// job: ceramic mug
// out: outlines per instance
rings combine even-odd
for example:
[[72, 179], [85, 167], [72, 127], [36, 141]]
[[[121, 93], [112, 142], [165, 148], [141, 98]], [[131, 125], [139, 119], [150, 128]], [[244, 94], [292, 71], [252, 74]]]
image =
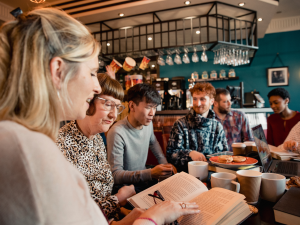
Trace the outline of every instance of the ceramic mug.
[[192, 161], [188, 163], [188, 170], [189, 174], [197, 178], [202, 181], [206, 181], [206, 180], [208, 176], [208, 163], [203, 161]]
[[217, 187], [219, 187], [237, 192], [238, 194], [240, 190], [240, 185], [237, 181], [236, 183], [236, 175], [229, 173], [223, 172], [219, 172], [221, 173], [213, 173], [211, 176], [211, 184], [212, 188]]
[[285, 191], [286, 184], [286, 180], [285, 176], [279, 174], [271, 173], [263, 173], [262, 175], [261, 188], [260, 193], [260, 197], [265, 200], [272, 202], [276, 202], [281, 198]]

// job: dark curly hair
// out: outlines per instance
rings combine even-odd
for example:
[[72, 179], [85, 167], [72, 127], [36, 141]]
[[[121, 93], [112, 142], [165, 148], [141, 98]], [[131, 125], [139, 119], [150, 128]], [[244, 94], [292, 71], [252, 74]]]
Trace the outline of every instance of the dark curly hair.
[[271, 95], [272, 96], [280, 96], [283, 100], [284, 98], [284, 100], [288, 98], [290, 101], [290, 95], [288, 91], [283, 88], [276, 88], [272, 90], [267, 94], [269, 95], [267, 95], [270, 100]]
[[159, 94], [154, 87], [148, 84], [140, 83], [141, 84], [137, 84], [130, 88], [127, 93], [127, 100], [128, 102], [132, 101], [137, 105], [145, 99], [147, 103], [152, 103], [158, 105], [161, 103], [161, 98]]

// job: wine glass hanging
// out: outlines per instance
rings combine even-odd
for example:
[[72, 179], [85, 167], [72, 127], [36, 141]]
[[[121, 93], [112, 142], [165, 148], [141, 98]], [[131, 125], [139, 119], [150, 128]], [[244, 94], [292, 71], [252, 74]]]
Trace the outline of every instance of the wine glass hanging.
[[249, 56], [249, 50], [235, 49], [234, 48], [230, 49], [225, 48], [221, 48], [216, 51], [214, 51], [214, 64], [227, 65], [238, 66], [248, 64], [250, 63]]

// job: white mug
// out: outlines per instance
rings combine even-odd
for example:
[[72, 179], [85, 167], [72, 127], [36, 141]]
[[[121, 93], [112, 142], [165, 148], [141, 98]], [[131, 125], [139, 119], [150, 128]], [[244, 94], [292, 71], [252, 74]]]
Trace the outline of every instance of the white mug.
[[284, 193], [286, 185], [286, 180], [285, 176], [279, 174], [269, 173], [264, 173], [263, 172], [262, 177], [260, 192], [260, 197], [265, 200], [272, 202], [276, 202], [281, 198]]
[[208, 176], [208, 164], [207, 162], [199, 161], [190, 161], [188, 164], [188, 170], [189, 174], [201, 180], [202, 181], [206, 181], [206, 180]]
[[223, 172], [219, 172], [221, 173], [213, 173], [211, 176], [211, 184], [212, 188], [217, 187], [219, 187], [237, 192], [238, 194], [240, 190], [240, 185], [237, 181], [236, 183], [236, 175], [229, 173]]

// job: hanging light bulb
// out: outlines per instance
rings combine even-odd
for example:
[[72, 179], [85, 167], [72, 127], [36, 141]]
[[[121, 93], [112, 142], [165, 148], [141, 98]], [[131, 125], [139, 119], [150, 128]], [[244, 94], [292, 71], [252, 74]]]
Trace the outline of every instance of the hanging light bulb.
[[31, 2], [39, 4], [45, 2], [45, 0], [30, 0]]

